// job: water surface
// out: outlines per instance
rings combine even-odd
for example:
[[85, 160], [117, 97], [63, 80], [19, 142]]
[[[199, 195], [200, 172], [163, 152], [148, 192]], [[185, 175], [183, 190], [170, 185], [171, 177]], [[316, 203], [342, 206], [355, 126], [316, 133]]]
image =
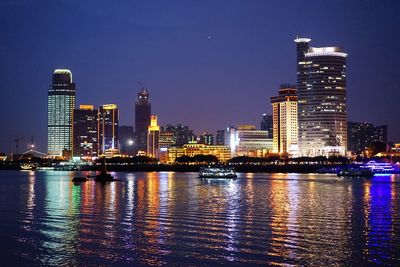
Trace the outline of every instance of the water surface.
[[102, 184], [91, 181], [76, 186], [70, 181], [75, 173], [50, 171], [45, 172], [1, 171], [0, 176], [0, 254], [5, 265], [131, 265], [183, 265], [187, 266], [234, 265], [350, 265], [358, 266], [372, 264], [400, 265], [400, 176], [377, 176], [369, 180], [346, 180], [333, 175], [309, 174], [240, 174], [237, 180], [204, 180], [197, 178], [197, 173], [114, 173], [122, 181]]

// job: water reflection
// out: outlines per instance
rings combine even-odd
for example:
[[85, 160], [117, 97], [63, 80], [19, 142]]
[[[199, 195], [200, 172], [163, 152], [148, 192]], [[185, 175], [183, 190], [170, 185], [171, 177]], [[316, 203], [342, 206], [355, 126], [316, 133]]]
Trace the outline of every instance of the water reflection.
[[[18, 173], [24, 179], [0, 180], [0, 184], [12, 181], [22, 198], [14, 217], [1, 222], [13, 220], [20, 225], [19, 230], [7, 236], [7, 242], [18, 242], [19, 256], [40, 265], [103, 265], [128, 263], [134, 265], [213, 265], [217, 264], [278, 265], [286, 264], [301, 265], [340, 265], [393, 264], [400, 260], [398, 247], [400, 234], [399, 193], [399, 176], [375, 177], [371, 180], [353, 181], [326, 175], [284, 174], [240, 174], [237, 180], [198, 179], [196, 173], [117, 173], [120, 182], [108, 183], [97, 183], [90, 181], [75, 186], [71, 181], [73, 174], [66, 172], [42, 172]], [[2, 197], [1, 210], [6, 210], [12, 198]]]

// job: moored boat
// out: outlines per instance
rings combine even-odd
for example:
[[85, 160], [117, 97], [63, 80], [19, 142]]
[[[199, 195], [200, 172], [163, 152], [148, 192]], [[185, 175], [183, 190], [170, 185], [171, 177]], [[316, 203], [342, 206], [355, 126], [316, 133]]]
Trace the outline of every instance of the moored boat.
[[199, 174], [199, 178], [225, 178], [232, 179], [237, 178], [236, 172], [235, 172], [233, 167], [227, 167], [223, 166], [215, 167], [207, 166], [209, 167], [201, 167], [200, 170]]
[[374, 174], [370, 169], [366, 168], [348, 168], [350, 169], [345, 169], [338, 172], [337, 175], [337, 176], [341, 177], [358, 178], [370, 178], [374, 176]]

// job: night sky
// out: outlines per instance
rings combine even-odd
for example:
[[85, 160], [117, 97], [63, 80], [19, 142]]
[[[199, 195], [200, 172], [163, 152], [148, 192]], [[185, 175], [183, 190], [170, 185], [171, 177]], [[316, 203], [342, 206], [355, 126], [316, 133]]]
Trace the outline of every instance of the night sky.
[[296, 55], [294, 39], [297, 35], [312, 38], [312, 46], [341, 46], [347, 53], [348, 79], [347, 88], [349, 120], [389, 125], [389, 140], [400, 141], [399, 109], [400, 89], [400, 1], [234, 1], [230, 0], [192, 1], [34, 1], [0, 0], [0, 64], [2, 120], [0, 135], [0, 152], [9, 153], [15, 146], [12, 140], [16, 137], [25, 137], [19, 146], [22, 151], [33, 135], [40, 151], [46, 151], [47, 127], [47, 91], [51, 83], [52, 70], [56, 68], [67, 68], [72, 71], [77, 90], [77, 104], [94, 104], [115, 103], [120, 106], [120, 125], [134, 125], [134, 105], [140, 82], [149, 89], [153, 113], [158, 115], [160, 125], [181, 123], [189, 125], [197, 134], [206, 131], [214, 132], [229, 125], [246, 124], [259, 124], [263, 112], [271, 113], [270, 97], [276, 94], [280, 83], [296, 83]]

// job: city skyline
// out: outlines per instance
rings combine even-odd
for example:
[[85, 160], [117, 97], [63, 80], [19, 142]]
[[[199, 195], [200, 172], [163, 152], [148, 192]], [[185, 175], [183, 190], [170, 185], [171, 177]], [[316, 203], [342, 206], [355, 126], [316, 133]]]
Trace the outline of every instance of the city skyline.
[[[348, 121], [366, 121], [378, 125], [389, 124], [389, 140], [398, 142], [400, 130], [396, 123], [394, 106], [399, 93], [397, 89], [399, 82], [397, 78], [399, 54], [394, 53], [397, 37], [390, 35], [399, 19], [390, 15], [398, 7], [397, 3], [385, 1], [380, 4], [367, 1], [364, 5], [346, 4], [310, 4], [310, 10], [305, 10], [305, 16], [317, 8], [341, 12], [342, 16], [329, 22], [330, 15], [318, 25], [312, 24], [325, 16], [318, 14], [307, 22], [284, 22], [275, 30], [268, 24], [275, 18], [270, 11], [286, 10], [285, 16], [294, 15], [300, 4], [276, 4], [236, 2], [229, 3], [229, 12], [225, 9], [227, 4], [206, 2], [194, 7], [190, 4], [182, 2], [125, 5], [117, 6], [107, 14], [107, 4], [101, 3], [92, 10], [87, 6], [59, 2], [64, 7], [55, 25], [45, 24], [55, 17], [50, 13], [56, 9], [55, 4], [2, 3], [2, 14], [5, 21], [18, 23], [6, 23], [1, 26], [5, 41], [0, 52], [5, 57], [0, 69], [4, 76], [2, 106], [11, 113], [4, 118], [8, 126], [0, 135], [0, 152], [10, 153], [15, 147], [14, 138], [25, 137], [20, 145], [22, 151], [32, 135], [41, 151], [46, 151], [46, 119], [45, 96], [50, 83], [50, 73], [57, 68], [66, 68], [72, 71], [76, 85], [76, 104], [93, 104], [97, 107], [104, 103], [116, 103], [120, 107], [121, 117], [120, 125], [134, 125], [133, 109], [139, 81], [152, 92], [153, 113], [159, 115], [160, 125], [182, 123], [191, 127], [198, 134], [205, 131], [212, 132], [230, 125], [249, 124], [258, 125], [262, 113], [272, 114], [269, 99], [281, 83], [296, 83], [296, 59], [295, 47], [292, 41], [297, 35], [313, 38], [315, 46], [329, 44], [341, 46], [350, 55], [348, 61]], [[141, 8], [139, 17], [122, 16], [114, 24], [90, 27], [101, 18], [127, 14], [124, 8], [134, 11]], [[115, 42], [105, 39], [106, 48], [94, 45], [98, 38], [91, 34], [92, 30], [108, 34], [112, 29], [116, 29]], [[77, 15], [77, 22], [67, 24], [68, 11]], [[225, 23], [218, 23], [215, 16], [210, 14], [210, 9], [224, 18]], [[150, 12], [155, 12], [153, 18], [158, 16], [158, 20], [143, 19]], [[23, 41], [27, 38], [34, 38], [31, 47]], [[357, 30], [368, 26], [370, 31], [366, 34]], [[252, 18], [242, 22], [241, 17], [250, 14]], [[65, 31], [66, 36], [57, 36], [57, 31]], [[157, 45], [158, 38], [166, 41]], [[379, 19], [369, 20], [373, 14]], [[268, 10], [271, 17], [262, 14]], [[360, 64], [367, 59], [370, 64]], [[34, 27], [26, 27], [32, 21]], [[209, 14], [202, 17], [201, 11]], [[355, 18], [346, 18], [351, 13]], [[80, 29], [78, 24], [87, 25]], [[129, 25], [135, 26], [130, 31]], [[371, 51], [378, 51], [375, 56]], [[25, 79], [18, 79], [22, 74]]]

